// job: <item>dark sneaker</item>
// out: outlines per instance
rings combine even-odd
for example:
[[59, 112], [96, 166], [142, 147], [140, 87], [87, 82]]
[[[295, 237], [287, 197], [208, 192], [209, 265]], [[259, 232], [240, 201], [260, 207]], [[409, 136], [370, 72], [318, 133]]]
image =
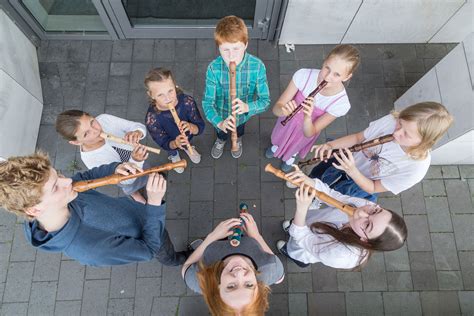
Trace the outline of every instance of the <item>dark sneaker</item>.
[[237, 144], [238, 148], [236, 152], [232, 151], [231, 152], [232, 157], [237, 159], [237, 158], [241, 157], [243, 151], [242, 140], [240, 136], [237, 140]]
[[281, 240], [279, 240], [278, 242], [277, 240], [276, 246], [278, 250], [281, 254], [285, 256], [291, 260], [297, 265], [302, 268], [305, 268], [309, 266], [311, 264], [307, 264], [294, 259], [290, 257], [287, 251], [287, 244], [285, 241]]
[[286, 164], [286, 162], [282, 162], [280, 169], [284, 172], [287, 173], [293, 170], [293, 166], [291, 165]]
[[270, 146], [265, 152], [265, 157], [269, 159], [274, 157], [274, 152], [272, 150], [272, 146]]
[[211, 150], [211, 156], [215, 159], [217, 159], [221, 157], [223, 153], [224, 148], [226, 141], [221, 140], [218, 138], [217, 138]]

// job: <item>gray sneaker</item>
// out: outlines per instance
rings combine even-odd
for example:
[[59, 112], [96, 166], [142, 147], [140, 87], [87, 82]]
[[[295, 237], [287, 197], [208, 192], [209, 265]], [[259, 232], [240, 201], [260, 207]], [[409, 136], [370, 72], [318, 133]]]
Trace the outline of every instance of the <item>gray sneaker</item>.
[[[173, 163], [179, 162], [181, 159], [179, 153], [177, 153], [177, 154], [173, 156], [169, 156], [168, 159], [169, 160]], [[178, 173], [182, 173], [184, 172], [184, 168], [182, 167], [177, 167], [179, 168], [174, 168], [174, 171]]]
[[221, 140], [218, 138], [217, 138], [211, 150], [211, 156], [215, 159], [217, 159], [221, 157], [223, 153], [224, 148], [226, 141]]
[[242, 140], [240, 136], [237, 140], [237, 144], [238, 148], [236, 152], [232, 151], [231, 152], [232, 157], [237, 159], [237, 158], [241, 157], [243, 151]]

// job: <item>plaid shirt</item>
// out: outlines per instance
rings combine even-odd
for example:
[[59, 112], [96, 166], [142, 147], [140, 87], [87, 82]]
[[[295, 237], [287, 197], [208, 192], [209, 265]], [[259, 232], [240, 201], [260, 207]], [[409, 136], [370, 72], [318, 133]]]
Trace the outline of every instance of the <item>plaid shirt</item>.
[[[236, 68], [236, 79], [237, 97], [249, 105], [249, 112], [241, 115], [237, 115], [237, 126], [246, 122], [254, 115], [264, 112], [269, 108], [270, 104], [269, 90], [266, 75], [266, 68], [262, 61], [255, 56], [245, 53], [243, 60]], [[206, 75], [206, 83], [202, 105], [207, 120], [217, 128], [217, 125], [228, 117], [231, 113], [229, 69], [221, 55], [209, 64]]]

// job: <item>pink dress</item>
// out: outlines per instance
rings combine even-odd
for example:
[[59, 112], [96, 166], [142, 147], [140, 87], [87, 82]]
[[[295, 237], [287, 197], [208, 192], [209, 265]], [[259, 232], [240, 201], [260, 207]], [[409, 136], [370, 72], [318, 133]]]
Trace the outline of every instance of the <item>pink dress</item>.
[[[274, 157], [280, 158], [285, 162], [297, 153], [301, 157], [305, 157], [318, 137], [319, 133], [309, 138], [305, 136], [303, 131], [304, 115], [303, 109], [301, 110], [284, 126], [280, 124], [286, 117], [279, 117], [272, 132], [271, 139], [272, 145], [278, 146], [278, 150], [274, 153]], [[323, 110], [313, 106], [313, 111], [311, 116], [313, 124], [321, 116], [336, 102], [347, 94], [342, 94], [329, 103]], [[303, 93], [310, 78], [312, 73], [311, 72], [302, 90], [298, 90], [293, 99], [296, 103], [298, 105], [304, 101], [306, 97]]]

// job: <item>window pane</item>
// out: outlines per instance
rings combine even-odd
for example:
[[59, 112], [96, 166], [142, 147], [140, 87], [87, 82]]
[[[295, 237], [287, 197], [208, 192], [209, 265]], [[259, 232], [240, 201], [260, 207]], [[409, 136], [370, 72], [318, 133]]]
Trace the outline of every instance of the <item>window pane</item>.
[[46, 31], [69, 32], [107, 32], [94, 5], [91, 0], [21, 0], [24, 6], [33, 16], [44, 29]]

